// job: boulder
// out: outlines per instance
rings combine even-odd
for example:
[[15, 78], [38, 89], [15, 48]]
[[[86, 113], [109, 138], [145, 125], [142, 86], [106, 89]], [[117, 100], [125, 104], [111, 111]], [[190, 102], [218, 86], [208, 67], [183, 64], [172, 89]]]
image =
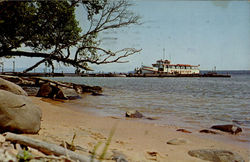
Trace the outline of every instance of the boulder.
[[55, 84], [50, 83], [46, 83], [42, 85], [39, 90], [36, 96], [41, 97], [45, 97], [54, 99], [54, 98], [67, 100], [70, 99], [76, 99], [81, 98], [75, 90], [75, 89], [68, 88], [54, 85]]
[[188, 143], [187, 142], [187, 140], [180, 138], [177, 138], [173, 139], [167, 142], [167, 144], [174, 145], [180, 145]]
[[198, 150], [192, 150], [188, 152], [189, 155], [194, 157], [201, 158], [199, 159], [215, 162], [244, 162], [243, 158], [236, 153], [229, 151], [225, 150], [209, 149], [202, 149]]
[[1, 90], [0, 91], [0, 131], [2, 132], [6, 132], [8, 131], [18, 133], [29, 133], [33, 134], [37, 133], [40, 129], [41, 119], [42, 114], [40, 108], [35, 105], [31, 101], [27, 96], [17, 95], [7, 91]]
[[8, 91], [14, 93], [18, 95], [23, 95], [27, 96], [27, 93], [19, 86], [9, 81], [5, 80], [1, 78], [0, 79], [0, 89]]
[[61, 99], [68, 99], [70, 100], [77, 99], [81, 98], [75, 90], [73, 89], [68, 88], [64, 87], [59, 87], [58, 86], [59, 90], [56, 95], [56, 98]]
[[54, 85], [53, 85], [50, 83], [44, 83], [46, 84], [42, 84], [36, 96], [38, 97], [42, 97], [53, 98], [58, 94], [59, 90], [59, 88]]
[[225, 132], [227, 132], [233, 134], [237, 134], [243, 131], [242, 130], [240, 127], [230, 124], [226, 125], [215, 125], [210, 128], [215, 129]]
[[133, 118], [142, 118], [145, 116], [138, 111], [136, 110], [129, 110], [131, 111], [127, 111], [125, 115], [126, 117]]

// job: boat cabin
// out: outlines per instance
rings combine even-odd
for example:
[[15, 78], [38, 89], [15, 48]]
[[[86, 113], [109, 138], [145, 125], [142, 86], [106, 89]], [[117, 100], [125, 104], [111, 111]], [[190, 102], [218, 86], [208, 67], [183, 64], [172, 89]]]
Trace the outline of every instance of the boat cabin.
[[144, 66], [142, 66], [142, 72], [145, 73], [158, 73], [175, 74], [198, 74], [200, 73], [199, 66], [201, 65], [197, 65], [181, 64], [171, 64], [169, 60], [159, 60], [154, 64], [152, 64], [152, 67]]

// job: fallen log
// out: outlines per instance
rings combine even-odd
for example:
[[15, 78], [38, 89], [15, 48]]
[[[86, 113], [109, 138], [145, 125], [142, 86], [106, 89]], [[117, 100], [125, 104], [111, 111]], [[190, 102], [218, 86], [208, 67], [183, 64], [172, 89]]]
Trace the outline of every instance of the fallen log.
[[46, 82], [54, 83], [54, 84], [64, 87], [69, 88], [73, 88], [73, 85], [70, 85], [66, 83], [63, 83], [61, 82], [48, 79], [39, 77], [33, 77], [33, 79], [40, 80]]
[[[87, 162], [91, 161], [91, 158], [83, 155], [81, 155], [69, 150], [55, 144], [51, 144], [43, 141], [31, 138], [26, 136], [14, 134], [14, 133], [7, 132], [2, 135], [5, 137], [6, 141], [9, 141], [24, 145], [38, 150], [47, 155], [51, 155], [53, 154], [57, 156], [59, 156], [63, 155], [68, 157], [72, 159], [73, 160], [78, 160], [81, 162]], [[98, 160], [93, 160], [96, 161]]]

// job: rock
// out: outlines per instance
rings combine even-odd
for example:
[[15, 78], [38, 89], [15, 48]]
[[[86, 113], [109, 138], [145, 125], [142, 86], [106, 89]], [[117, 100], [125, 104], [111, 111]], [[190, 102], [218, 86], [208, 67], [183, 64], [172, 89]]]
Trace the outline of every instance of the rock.
[[36, 96], [41, 97], [45, 97], [55, 99], [53, 98], [68, 100], [77, 99], [81, 98], [75, 90], [75, 89], [68, 88], [54, 85], [55, 84], [49, 83], [44, 83], [40, 88]]
[[142, 115], [139, 111], [135, 110], [129, 110], [131, 111], [127, 111], [125, 115], [126, 117], [133, 118], [143, 118], [144, 117], [143, 114]]
[[167, 142], [167, 144], [174, 145], [180, 145], [188, 143], [187, 142], [187, 140], [180, 138], [177, 138], [173, 139]]
[[214, 134], [218, 134], [220, 133], [210, 130], [205, 129], [198, 131], [201, 133], [207, 133]]
[[122, 153], [118, 151], [114, 150], [112, 151], [113, 153], [112, 160], [115, 160], [117, 162], [128, 162], [127, 157]]
[[94, 93], [93, 91], [91, 95], [96, 96], [103, 96], [103, 94], [95, 92]]
[[155, 151], [147, 151], [146, 158], [147, 159], [153, 161], [157, 161], [157, 156], [159, 156], [159, 153]]
[[189, 155], [194, 157], [201, 158], [199, 159], [215, 162], [244, 162], [243, 158], [236, 153], [229, 151], [225, 150], [209, 149], [202, 149], [198, 150], [192, 150], [188, 152]]
[[68, 99], [70, 100], [77, 99], [81, 98], [75, 90], [73, 89], [68, 88], [64, 87], [58, 87], [59, 89], [59, 91], [57, 91], [56, 98], [61, 99]]
[[5, 141], [5, 137], [4, 136], [0, 134], [0, 143], [6, 142]]
[[159, 118], [155, 117], [145, 117], [145, 119], [152, 120], [157, 120]]
[[15, 162], [18, 161], [15, 155], [12, 154], [10, 150], [5, 150], [7, 149], [0, 148], [0, 161], [3, 162], [13, 162], [11, 161]]
[[40, 88], [39, 87], [29, 86], [22, 86], [22, 88], [28, 95], [29, 96], [36, 96], [37, 95]]
[[237, 134], [243, 131], [242, 130], [240, 127], [234, 125], [228, 124], [230, 125], [215, 125], [210, 128], [214, 129], [221, 130], [221, 131], [226, 132], [233, 134]]
[[42, 84], [36, 96], [39, 97], [43, 97], [54, 98], [55, 96], [55, 94], [57, 94], [59, 90], [56, 86], [54, 86], [49, 83], [44, 83], [46, 84]]
[[7, 91], [1, 90], [0, 91], [0, 131], [2, 132], [6, 132], [8, 131], [18, 133], [30, 133], [34, 134], [38, 132], [40, 130], [41, 118], [41, 111], [39, 107], [32, 103], [30, 99], [26, 96], [17, 95]]
[[9, 81], [5, 80], [1, 78], [0, 79], [0, 89], [8, 91], [14, 93], [18, 95], [23, 95], [27, 96], [27, 93], [19, 86]]
[[186, 133], [193, 133], [189, 131], [184, 129], [178, 129], [175, 131], [180, 131]]
[[82, 93], [87, 92], [93, 93], [92, 92], [98, 93], [102, 93], [102, 88], [98, 86], [92, 86], [94, 87], [85, 85], [80, 85], [82, 89]]
[[83, 93], [83, 91], [82, 86], [77, 84], [73, 84], [73, 89], [75, 89], [75, 91], [79, 94]]

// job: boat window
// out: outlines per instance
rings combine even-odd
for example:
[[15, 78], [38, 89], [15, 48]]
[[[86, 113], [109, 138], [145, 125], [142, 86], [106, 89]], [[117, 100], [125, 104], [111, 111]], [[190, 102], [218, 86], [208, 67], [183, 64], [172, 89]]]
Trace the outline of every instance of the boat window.
[[179, 66], [175, 66], [176, 70], [177, 69], [181, 68]]

